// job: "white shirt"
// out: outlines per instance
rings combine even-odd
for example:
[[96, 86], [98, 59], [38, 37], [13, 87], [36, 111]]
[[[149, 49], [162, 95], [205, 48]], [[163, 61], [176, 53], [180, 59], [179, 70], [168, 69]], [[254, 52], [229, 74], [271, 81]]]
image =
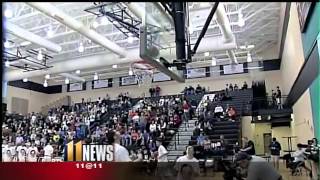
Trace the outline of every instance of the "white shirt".
[[10, 156], [7, 156], [7, 151], [9, 150], [10, 151], [9, 147], [7, 146], [9, 145], [2, 145], [2, 161], [4, 162], [8, 162], [9, 159], [7, 158]]
[[117, 143], [114, 143], [114, 161], [117, 162], [128, 162], [132, 161], [129, 156], [128, 150], [124, 147]]
[[168, 162], [167, 156], [168, 152], [166, 149], [163, 145], [160, 145], [158, 149], [158, 162]]
[[30, 162], [37, 162], [37, 157], [38, 151], [37, 147], [30, 147], [28, 148], [28, 152], [27, 161]]
[[150, 132], [152, 132], [156, 131], [157, 126], [155, 125], [157, 124], [150, 124]]
[[27, 152], [27, 148], [23, 146], [18, 146], [17, 149], [19, 162], [25, 162], [26, 160]]
[[54, 150], [52, 146], [50, 145], [46, 145], [44, 148], [44, 156], [50, 156], [51, 157], [53, 153]]
[[11, 148], [7, 146], [8, 147], [6, 147], [1, 150], [5, 153], [2, 153], [2, 159], [3, 157], [2, 161], [5, 162], [11, 162]]
[[199, 160], [193, 157], [192, 159], [189, 159], [187, 155], [185, 155], [180, 157], [176, 160], [176, 162], [175, 169], [179, 172], [178, 177], [178, 179], [182, 179], [180, 172], [181, 168], [182, 165], [187, 164], [192, 166], [194, 171], [195, 172], [200, 173]]
[[294, 161], [292, 162], [298, 162], [306, 160], [305, 159], [305, 154], [303, 153], [305, 153], [304, 149], [300, 149], [302, 150], [297, 150], [293, 153]]
[[187, 155], [185, 155], [180, 157], [175, 161], [178, 162], [198, 162], [200, 161], [195, 158], [194, 157], [191, 159], [188, 158]]
[[31, 118], [31, 123], [34, 124], [36, 120], [36, 116], [34, 114]]
[[10, 147], [11, 153], [11, 155], [14, 156], [16, 155], [16, 146], [12, 146]]
[[135, 122], [139, 121], [139, 117], [140, 116], [136, 115], [132, 118]]
[[215, 113], [219, 112], [223, 112], [223, 108], [221, 106], [217, 106], [216, 108], [215, 106], [215, 112], [214, 110]]

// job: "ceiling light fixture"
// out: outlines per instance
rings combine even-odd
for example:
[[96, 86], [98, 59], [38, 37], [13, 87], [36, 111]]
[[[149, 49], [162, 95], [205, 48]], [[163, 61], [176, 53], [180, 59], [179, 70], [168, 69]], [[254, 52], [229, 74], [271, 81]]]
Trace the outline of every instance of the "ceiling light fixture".
[[243, 27], [245, 24], [245, 22], [243, 18], [239, 19], [238, 25], [241, 27]]
[[67, 77], [65, 80], [65, 84], [69, 84], [70, 82], [70, 81]]
[[241, 46], [238, 48], [242, 49], [246, 49], [246, 46]]
[[45, 77], [45, 79], [50, 79], [50, 74], [46, 74]]
[[37, 56], [37, 59], [40, 61], [43, 59], [42, 50], [40, 49]]
[[99, 78], [98, 74], [96, 72], [94, 75], [94, 80], [98, 80]]
[[8, 61], [9, 60], [5, 61], [5, 67], [9, 67], [10, 66], [10, 62]]
[[79, 74], [82, 72], [80, 70], [75, 70], [77, 71], [74, 73]]
[[4, 12], [4, 14], [6, 18], [10, 18], [13, 17], [13, 13], [11, 9], [6, 9]]
[[212, 60], [211, 64], [212, 66], [216, 66], [217, 64], [217, 59], [213, 56], [212, 55]]
[[44, 87], [48, 87], [48, 83], [47, 80], [45, 80], [43, 85]]
[[206, 57], [207, 57], [211, 54], [209, 52], [205, 52], [204, 55]]
[[250, 49], [254, 48], [256, 46], [254, 45], [248, 45], [247, 48]]
[[54, 31], [52, 30], [52, 26], [49, 26], [49, 28], [47, 32], [47, 36], [48, 38], [52, 38], [54, 34]]
[[129, 71], [129, 75], [132, 76], [133, 74], [132, 68], [130, 66]]
[[23, 82], [28, 82], [28, 79], [27, 78], [23, 78]]
[[112, 68], [117, 68], [117, 64], [113, 64], [115, 65], [112, 65]]
[[7, 39], [4, 43], [4, 47], [6, 48], [10, 48], [11, 46], [11, 44]]
[[82, 42], [80, 42], [78, 49], [78, 50], [80, 53], [84, 52], [84, 47]]
[[247, 54], [247, 62], [252, 62], [252, 60], [251, 53], [249, 51]]
[[27, 41], [23, 41], [25, 42], [20, 43], [20, 46], [26, 46], [31, 44], [31, 42]]

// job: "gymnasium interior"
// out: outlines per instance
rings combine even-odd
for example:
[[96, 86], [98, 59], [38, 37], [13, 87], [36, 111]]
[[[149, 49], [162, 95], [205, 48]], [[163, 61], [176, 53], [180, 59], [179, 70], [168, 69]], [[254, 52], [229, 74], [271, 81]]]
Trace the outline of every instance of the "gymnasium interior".
[[[219, 162], [226, 156], [231, 159], [249, 141], [254, 144], [255, 156], [261, 157], [272, 165], [271, 144], [274, 137], [281, 146], [278, 171], [283, 179], [294, 180], [319, 179], [319, 127], [320, 121], [319, 104], [320, 80], [319, 76], [320, 50], [320, 2], [53, 2], [2, 2], [3, 57], [2, 90], [2, 162], [7, 155], [4, 149], [9, 147], [28, 146], [35, 143], [39, 151], [35, 161], [40, 162], [46, 159], [42, 152], [46, 143], [51, 143], [54, 149], [52, 159], [65, 161], [64, 146], [71, 141], [80, 140], [90, 143], [108, 143], [107, 133], [114, 130], [121, 132], [121, 145], [127, 149], [133, 161], [142, 157], [139, 161], [156, 161], [160, 139], [167, 152], [167, 162], [174, 162], [178, 158], [185, 155], [187, 146], [192, 146], [194, 151], [192, 156], [199, 160], [200, 174], [196, 179], [226, 179], [223, 168]], [[288, 156], [293, 157], [299, 143], [303, 149], [312, 149], [305, 155], [304, 166], [292, 168], [288, 167]], [[14, 153], [5, 161], [27, 162]], [[226, 150], [220, 153], [221, 139], [226, 140]], [[203, 143], [208, 142], [209, 151]], [[152, 140], [145, 140], [145, 135]]]

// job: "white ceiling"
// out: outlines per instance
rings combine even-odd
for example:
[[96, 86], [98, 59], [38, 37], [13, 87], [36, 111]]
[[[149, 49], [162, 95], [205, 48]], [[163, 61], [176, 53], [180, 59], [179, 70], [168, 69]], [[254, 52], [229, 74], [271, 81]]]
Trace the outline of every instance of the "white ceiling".
[[[271, 59], [278, 58], [279, 52], [279, 46], [282, 33], [282, 17], [284, 14], [284, 3], [275, 2], [271, 3], [260, 3], [225, 2], [224, 4], [231, 26], [232, 31], [236, 39], [237, 46], [248, 45], [256, 45], [251, 51], [254, 61], [265, 59]], [[9, 8], [13, 10], [13, 17], [8, 19], [8, 21], [38, 35], [58, 44], [62, 47], [62, 51], [58, 53], [46, 52], [54, 57], [49, 63], [62, 61], [87, 56], [110, 53], [109, 51], [99, 45], [93, 43], [75, 31], [68, 28], [64, 25], [23, 3], [19, 3], [5, 3], [5, 7]], [[96, 17], [83, 10], [93, 5], [91, 2], [73, 2], [71, 3], [50, 3], [69, 15], [80, 21], [87, 26], [93, 28], [92, 23]], [[191, 21], [194, 31], [191, 37], [197, 38], [200, 33], [212, 6], [210, 3], [193, 2], [195, 3], [189, 3]], [[101, 25], [95, 29], [98, 33], [106, 37], [125, 49], [138, 48], [140, 43], [137, 39], [132, 43], [128, 43], [126, 38], [110, 21], [107, 25]], [[98, 69], [83, 69], [81, 75], [88, 80], [92, 79], [93, 72], [97, 72], [103, 76], [106, 72], [109, 77], [113, 75], [115, 70], [110, 67], [102, 67]], [[213, 20], [210, 25], [205, 36], [222, 36], [221, 32], [215, 20]], [[228, 56], [225, 51], [209, 52], [218, 59], [218, 64], [223, 64], [228, 63]], [[247, 50], [236, 49], [235, 52], [239, 58], [239, 62], [245, 61]], [[25, 41], [15, 36], [7, 33], [6, 38], [18, 44]], [[208, 60], [203, 54], [196, 54], [193, 61], [200, 61], [206, 64]], [[117, 74], [127, 74], [129, 64], [122, 64], [118, 70]], [[239, 14], [241, 10], [246, 24], [242, 27], [238, 26]], [[54, 36], [49, 38], [45, 35], [50, 25], [54, 31]], [[57, 75], [57, 78], [53, 78], [52, 84], [63, 83], [63, 78]], [[82, 54], [78, 52], [78, 47], [80, 42], [84, 42], [85, 50]], [[22, 48], [24, 49], [37, 49], [42, 48], [34, 44]], [[37, 77], [36, 79], [43, 79], [43, 77]], [[123, 73], [118, 71], [123, 68]]]

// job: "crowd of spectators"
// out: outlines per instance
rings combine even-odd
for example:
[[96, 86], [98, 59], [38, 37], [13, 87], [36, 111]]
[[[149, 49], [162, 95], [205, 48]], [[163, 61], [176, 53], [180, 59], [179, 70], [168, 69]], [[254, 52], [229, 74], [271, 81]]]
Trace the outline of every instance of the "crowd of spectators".
[[21, 162], [30, 161], [50, 161], [55, 157], [63, 157], [65, 146], [68, 142], [82, 140], [86, 143], [109, 144], [108, 139], [108, 134], [112, 131], [120, 132], [120, 144], [128, 149], [131, 157], [134, 161], [139, 161], [141, 158], [151, 160], [156, 158], [158, 146], [160, 141], [167, 141], [174, 132], [173, 130], [177, 129], [184, 119], [188, 119], [193, 116], [191, 109], [188, 105], [188, 112], [184, 111], [186, 107], [184, 104], [190, 104], [186, 99], [181, 96], [174, 96], [157, 99], [145, 98], [141, 101], [139, 109], [134, 109], [132, 101], [128, 93], [121, 93], [116, 100], [111, 100], [108, 95], [103, 98], [100, 97], [95, 101], [88, 100], [86, 103], [83, 98], [81, 102], [68, 107], [51, 108], [46, 116], [40, 113], [31, 113], [25, 116], [8, 114], [3, 123], [3, 161], [17, 161]]
[[[227, 95], [229, 93], [227, 92], [236, 91], [240, 90], [237, 84], [234, 84], [234, 86], [231, 82], [230, 84], [226, 84], [226, 88], [225, 89]], [[245, 80], [244, 83], [241, 89], [241, 90], [245, 90], [248, 89], [248, 85]]]
[[[109, 129], [105, 127], [97, 126], [93, 130], [91, 125], [98, 124], [106, 119], [106, 117], [119, 117], [127, 109], [131, 107], [131, 99], [127, 93], [120, 93], [116, 101], [111, 101], [108, 95], [102, 99], [100, 97], [94, 102], [85, 102], [83, 98], [81, 103], [68, 107], [51, 108], [47, 115], [32, 112], [25, 116], [14, 114], [7, 114], [3, 121], [3, 132], [2, 136], [3, 142], [3, 152], [4, 161], [17, 161], [21, 162], [28, 161], [36, 161], [40, 160], [45, 161], [51, 161], [53, 157], [62, 157], [64, 152], [64, 148], [67, 143], [71, 141], [85, 140], [88, 143], [101, 143], [106, 141], [106, 135]], [[30, 148], [33, 149], [31, 158]]]
[[199, 83], [195, 89], [194, 87], [190, 85], [189, 87], [185, 87], [183, 91], [181, 92], [185, 95], [193, 95], [204, 94], [206, 91], [205, 87], [201, 87]]

